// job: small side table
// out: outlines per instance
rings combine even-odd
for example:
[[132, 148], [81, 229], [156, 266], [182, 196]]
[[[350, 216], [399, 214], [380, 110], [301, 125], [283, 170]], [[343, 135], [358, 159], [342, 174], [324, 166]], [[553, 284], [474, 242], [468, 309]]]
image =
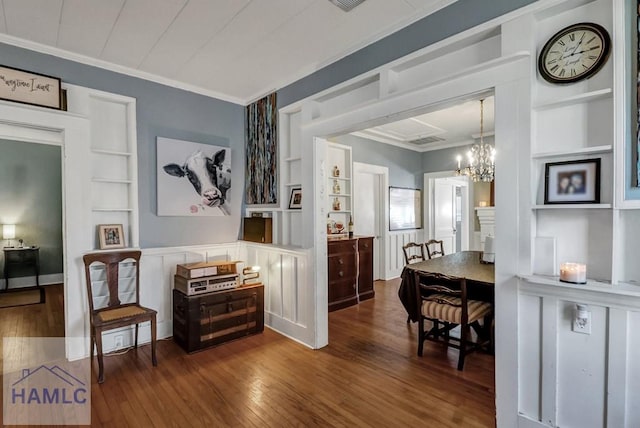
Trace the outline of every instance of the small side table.
[[9, 291], [9, 280], [11, 271], [20, 268], [32, 269], [35, 273], [36, 281], [36, 287], [40, 289], [41, 297], [41, 302], [44, 302], [44, 288], [40, 286], [39, 281], [40, 270], [39, 257], [39, 247], [30, 247], [18, 248], [4, 247], [4, 265], [5, 291]]

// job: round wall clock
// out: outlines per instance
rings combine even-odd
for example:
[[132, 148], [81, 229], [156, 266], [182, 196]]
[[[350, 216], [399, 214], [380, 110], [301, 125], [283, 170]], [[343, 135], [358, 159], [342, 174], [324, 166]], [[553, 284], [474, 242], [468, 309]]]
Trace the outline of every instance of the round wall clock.
[[605, 28], [595, 23], [579, 23], [567, 27], [559, 31], [546, 42], [538, 58], [538, 69], [541, 76], [546, 80], [552, 83], [571, 83], [588, 78], [598, 72], [607, 61], [611, 46], [611, 39]]

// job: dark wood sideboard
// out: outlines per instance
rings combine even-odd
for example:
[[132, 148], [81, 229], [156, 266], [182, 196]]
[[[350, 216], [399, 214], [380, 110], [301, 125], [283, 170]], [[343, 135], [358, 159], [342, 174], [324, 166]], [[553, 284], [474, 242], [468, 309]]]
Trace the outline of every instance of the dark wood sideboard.
[[361, 301], [372, 298], [375, 294], [373, 284], [373, 237], [356, 237], [328, 241], [328, 304], [330, 312], [354, 305]]

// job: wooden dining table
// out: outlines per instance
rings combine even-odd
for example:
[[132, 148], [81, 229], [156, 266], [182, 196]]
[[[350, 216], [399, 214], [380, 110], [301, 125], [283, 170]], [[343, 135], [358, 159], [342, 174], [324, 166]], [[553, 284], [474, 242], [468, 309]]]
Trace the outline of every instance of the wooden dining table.
[[466, 278], [469, 299], [479, 300], [494, 303], [494, 287], [495, 283], [494, 264], [481, 263], [481, 251], [463, 251], [411, 264], [405, 266], [401, 276], [402, 280], [399, 288], [398, 295], [411, 320], [415, 322], [419, 319], [419, 311], [414, 280], [414, 271], [429, 273], [435, 273], [457, 278]]

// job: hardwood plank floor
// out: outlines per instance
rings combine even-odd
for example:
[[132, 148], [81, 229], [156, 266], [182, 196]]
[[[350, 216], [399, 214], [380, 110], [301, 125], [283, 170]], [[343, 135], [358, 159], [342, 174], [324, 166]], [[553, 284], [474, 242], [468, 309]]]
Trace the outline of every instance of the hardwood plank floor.
[[[397, 427], [404, 426], [439, 427], [494, 427], [494, 360], [492, 356], [476, 353], [468, 356], [463, 373], [456, 370], [457, 353], [427, 341], [423, 358], [417, 357], [417, 324], [407, 325], [405, 313], [397, 297], [399, 280], [375, 283], [376, 297], [353, 307], [334, 312], [329, 315], [330, 346], [313, 351], [268, 329], [263, 333], [187, 356], [171, 339], [158, 343], [158, 367], [152, 368], [148, 344], [123, 355], [105, 357], [105, 383], [99, 386], [94, 379], [92, 386], [92, 426], [103, 427], [254, 427], [274, 426]], [[63, 336], [62, 286], [48, 286], [46, 304], [4, 309], [0, 309], [0, 332], [4, 336]]]

